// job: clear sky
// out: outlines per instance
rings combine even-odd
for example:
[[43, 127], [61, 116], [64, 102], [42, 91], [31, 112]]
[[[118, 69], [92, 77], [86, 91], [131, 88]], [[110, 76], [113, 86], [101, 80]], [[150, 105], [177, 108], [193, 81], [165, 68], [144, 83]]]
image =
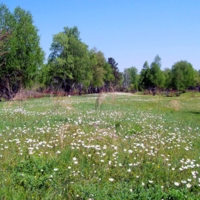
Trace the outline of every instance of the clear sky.
[[195, 69], [200, 70], [200, 0], [3, 0], [2, 2], [8, 7], [11, 12], [18, 6], [30, 12], [33, 16], [34, 24], [39, 30], [41, 46], [45, 52], [47, 58], [50, 52], [49, 49], [52, 42], [53, 35], [63, 31], [63, 27], [70, 27], [77, 26], [79, 30], [82, 41], [88, 45], [90, 50], [94, 47], [103, 52], [106, 58], [113, 57], [118, 64], [118, 68], [122, 71], [126, 68], [134, 66], [140, 71], [145, 61], [148, 61], [149, 65], [153, 61], [156, 55], [161, 56], [162, 65], [162, 69], [167, 68], [171, 68], [174, 63], [181, 60], [185, 60], [191, 63]]

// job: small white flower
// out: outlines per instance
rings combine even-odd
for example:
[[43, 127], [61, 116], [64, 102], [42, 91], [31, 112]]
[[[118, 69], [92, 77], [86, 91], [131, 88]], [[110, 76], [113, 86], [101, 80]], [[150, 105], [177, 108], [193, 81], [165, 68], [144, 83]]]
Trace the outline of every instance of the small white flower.
[[174, 181], [174, 185], [179, 186], [180, 184], [181, 183], [175, 182]]
[[153, 183], [153, 181], [151, 180], [149, 180], [149, 183]]
[[198, 173], [198, 171], [193, 171], [191, 172], [193, 176], [196, 176]]
[[187, 182], [188, 181], [182, 180], [181, 183], [186, 184]]
[[113, 178], [109, 178], [109, 181], [113, 182], [115, 180]]
[[131, 172], [131, 169], [130, 168], [126, 171]]
[[58, 168], [54, 168], [54, 171], [58, 171]]
[[187, 188], [191, 188], [192, 185], [189, 183], [187, 184], [186, 185]]

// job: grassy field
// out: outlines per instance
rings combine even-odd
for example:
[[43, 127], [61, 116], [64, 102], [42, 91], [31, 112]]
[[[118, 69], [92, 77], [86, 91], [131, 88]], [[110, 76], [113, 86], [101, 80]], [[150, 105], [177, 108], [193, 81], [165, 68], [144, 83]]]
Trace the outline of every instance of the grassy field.
[[186, 93], [178, 97], [149, 96], [136, 94], [132, 95], [128, 94], [112, 93], [113, 94], [90, 95], [67, 97], [49, 97], [24, 101], [0, 102], [0, 199], [17, 199], [21, 200], [26, 199], [133, 199], [167, 199], [171, 200], [180, 199], [200, 199], [200, 93]]

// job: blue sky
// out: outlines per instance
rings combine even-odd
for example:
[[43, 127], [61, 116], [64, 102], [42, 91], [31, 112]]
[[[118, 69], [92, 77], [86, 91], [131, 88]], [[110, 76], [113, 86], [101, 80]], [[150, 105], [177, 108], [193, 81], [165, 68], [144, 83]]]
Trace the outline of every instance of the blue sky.
[[153, 61], [156, 55], [161, 56], [162, 65], [162, 69], [167, 68], [171, 68], [174, 63], [181, 60], [185, 60], [191, 63], [195, 69], [200, 70], [200, 0], [47, 0], [3, 0], [2, 3], [6, 4], [11, 12], [18, 6], [26, 10], [30, 11], [33, 16], [34, 24], [39, 30], [41, 46], [45, 52], [47, 58], [50, 52], [49, 49], [52, 42], [53, 35], [63, 31], [63, 27], [70, 27], [77, 26], [79, 30], [82, 41], [88, 45], [90, 50], [94, 47], [103, 52], [106, 58], [113, 57], [118, 64], [118, 68], [122, 71], [126, 68], [134, 66], [140, 71], [145, 61], [148, 61], [149, 65]]

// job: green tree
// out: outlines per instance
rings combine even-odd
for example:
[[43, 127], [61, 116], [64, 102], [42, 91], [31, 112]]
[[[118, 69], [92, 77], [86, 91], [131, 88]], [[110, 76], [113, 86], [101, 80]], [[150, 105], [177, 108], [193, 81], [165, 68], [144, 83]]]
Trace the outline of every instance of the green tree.
[[138, 72], [136, 67], [132, 67], [128, 69], [130, 74], [130, 80], [131, 78], [130, 82], [132, 85], [132, 89], [137, 90], [138, 90], [138, 78], [139, 80]]
[[[5, 54], [8, 54], [9, 52], [9, 48], [7, 44], [9, 40], [9, 36], [10, 36], [9, 32], [4, 32], [0, 30], [0, 52], [1, 62], [4, 62]], [[1, 66], [3, 63], [0, 64], [0, 65]]]
[[172, 72], [172, 87], [180, 91], [182, 90], [182, 91], [186, 90], [189, 86], [194, 86], [195, 84], [195, 71], [190, 63], [186, 61], [180, 61], [176, 63], [172, 66], [171, 74]]
[[114, 80], [111, 82], [114, 87], [116, 88], [121, 86], [122, 82], [122, 73], [120, 73], [118, 67], [117, 68], [118, 63], [116, 63], [115, 59], [111, 57], [109, 58], [108, 59], [108, 63], [111, 67], [113, 72]]
[[44, 54], [42, 50], [39, 45], [39, 41], [40, 39], [38, 35], [38, 29], [34, 26], [32, 17], [31, 13], [24, 10], [19, 7], [15, 8], [14, 13], [10, 13], [8, 9], [5, 5], [0, 5], [0, 30], [5, 32], [5, 31], [10, 33], [11, 37], [10, 36], [7, 44], [9, 52], [5, 56], [3, 59], [6, 60], [0, 70], [0, 81], [1, 87], [4, 91], [4, 97], [8, 99], [13, 98], [22, 85], [25, 87], [31, 84], [36, 76], [37, 71], [42, 64], [44, 58]]
[[106, 62], [106, 60], [102, 52], [98, 51], [98, 53], [94, 48], [91, 53], [92, 53], [91, 59], [91, 63], [92, 67], [91, 66], [92, 71], [92, 75], [91, 86], [97, 88], [97, 87], [101, 87], [104, 86], [104, 76], [106, 71], [104, 70], [104, 66]]
[[152, 62], [150, 69], [150, 73], [151, 87], [163, 87], [164, 85], [164, 75], [161, 69], [161, 58], [157, 55], [154, 60], [154, 62]]
[[[9, 48], [7, 44], [7, 43], [9, 39], [10, 38], [8, 38], [10, 34], [7, 32], [0, 31], [0, 67], [4, 66], [6, 64], [6, 60], [5, 55], [9, 53]], [[5, 91], [5, 85], [4, 87], [5, 83], [4, 82], [5, 78], [3, 76], [5, 75], [1, 72], [4, 70], [0, 70], [0, 100], [1, 102], [1, 97], [4, 95]]]
[[39, 85], [42, 90], [45, 88], [47, 87], [45, 86], [49, 86], [51, 81], [51, 77], [49, 75], [50, 70], [50, 66], [47, 64], [43, 64], [39, 69], [37, 74], [36, 81]]
[[129, 67], [131, 68], [127, 68], [124, 70], [123, 77], [123, 86], [124, 84], [125, 88], [129, 88], [131, 90], [138, 90], [138, 85], [139, 77], [137, 72], [137, 68], [135, 67]]
[[80, 34], [77, 27], [69, 28], [65, 27], [63, 32], [57, 33], [59, 34], [54, 35], [50, 50], [53, 52], [49, 56], [48, 64], [50, 65], [50, 69], [51, 83], [55, 87], [62, 89], [68, 94], [75, 84], [79, 84], [82, 89], [83, 84], [86, 80], [90, 78], [91, 74], [90, 65], [90, 59], [87, 45], [80, 41]]
[[173, 86], [171, 86], [172, 78], [171, 69], [167, 68], [166, 69], [165, 68], [163, 72], [165, 79], [164, 77], [165, 82], [164, 83], [164, 88], [169, 89]]
[[104, 75], [104, 82], [106, 91], [109, 91], [110, 89], [111, 84], [115, 79], [112, 67], [111, 66], [109, 63], [105, 62], [104, 67], [105, 74]]
[[198, 70], [195, 70], [195, 75], [194, 79], [195, 83], [195, 86], [200, 86], [200, 70], [196, 71]]
[[142, 69], [140, 73], [139, 82], [139, 86], [141, 90], [146, 89], [147, 89], [152, 86], [151, 78], [150, 69], [149, 65], [147, 61], [145, 61], [145, 62]]
[[110, 82], [114, 80], [114, 76], [113, 71], [110, 65], [107, 63], [103, 53], [101, 51], [97, 51], [95, 48], [89, 51], [90, 56], [91, 74], [92, 76], [90, 80], [90, 86], [89, 88], [91, 93], [94, 90], [101, 89], [105, 89], [107, 92], [109, 89]]
[[125, 89], [128, 89], [129, 85], [130, 87], [131, 79], [130, 74], [128, 68], [125, 68], [123, 74], [123, 85]]

